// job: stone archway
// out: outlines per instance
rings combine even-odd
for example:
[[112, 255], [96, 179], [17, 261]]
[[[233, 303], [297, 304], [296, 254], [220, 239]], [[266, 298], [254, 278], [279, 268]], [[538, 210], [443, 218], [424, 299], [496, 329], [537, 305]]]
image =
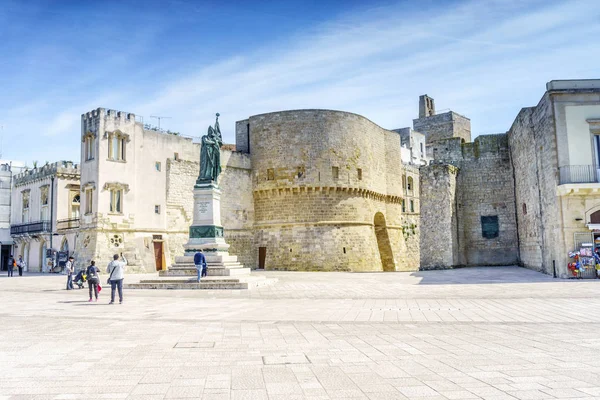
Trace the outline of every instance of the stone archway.
[[385, 219], [383, 213], [379, 212], [375, 214], [374, 221], [374, 227], [383, 271], [387, 272], [396, 271], [395, 264], [392, 249], [391, 247]]

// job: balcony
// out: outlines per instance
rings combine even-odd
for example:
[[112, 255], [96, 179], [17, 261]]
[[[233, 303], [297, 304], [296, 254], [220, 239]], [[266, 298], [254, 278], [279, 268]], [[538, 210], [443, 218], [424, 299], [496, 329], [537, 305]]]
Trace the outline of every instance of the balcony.
[[600, 167], [593, 165], [572, 165], [570, 166], [564, 166], [559, 168], [560, 180], [560, 185], [570, 184], [593, 183], [599, 183], [600, 171]]
[[11, 225], [11, 235], [16, 235], [31, 234], [49, 232], [51, 231], [51, 225], [50, 221], [39, 221], [23, 224], [15, 224]]
[[78, 218], [73, 218], [69, 219], [57, 220], [57, 231], [60, 231], [72, 229], [76, 229], [80, 227], [80, 219]]

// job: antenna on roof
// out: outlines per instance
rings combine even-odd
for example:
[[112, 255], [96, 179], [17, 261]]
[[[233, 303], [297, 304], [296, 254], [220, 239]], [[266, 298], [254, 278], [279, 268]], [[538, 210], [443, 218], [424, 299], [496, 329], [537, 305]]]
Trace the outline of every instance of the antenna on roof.
[[158, 119], [158, 128], [160, 131], [160, 127], [161, 119], [171, 119], [171, 117], [161, 116], [150, 116], [150, 118], [154, 118]]

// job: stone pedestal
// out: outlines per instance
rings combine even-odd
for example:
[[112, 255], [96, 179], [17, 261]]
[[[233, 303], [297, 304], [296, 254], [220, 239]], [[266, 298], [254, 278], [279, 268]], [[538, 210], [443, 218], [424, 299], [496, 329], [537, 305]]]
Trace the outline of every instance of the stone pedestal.
[[[221, 224], [220, 205], [221, 190], [212, 182], [206, 182], [198, 181], [194, 187], [194, 207], [193, 222], [189, 229], [189, 240], [184, 246], [184, 256], [176, 257], [174, 265], [170, 266], [167, 271], [159, 271], [159, 279], [143, 280], [138, 283], [128, 284], [128, 288], [205, 289], [247, 289], [272, 283], [277, 280], [267, 279], [263, 276], [250, 276], [251, 270], [239, 263], [236, 256], [229, 254], [228, 250], [230, 246], [225, 242], [223, 228]], [[200, 283], [196, 282], [197, 271], [193, 261], [195, 253], [201, 250], [205, 256], [207, 263], [207, 276], [202, 278]]]

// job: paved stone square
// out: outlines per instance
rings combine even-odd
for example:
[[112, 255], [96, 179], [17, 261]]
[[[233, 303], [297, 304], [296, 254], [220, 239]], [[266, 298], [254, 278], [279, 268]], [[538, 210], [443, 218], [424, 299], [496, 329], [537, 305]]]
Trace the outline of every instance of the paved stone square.
[[[103, 289], [99, 303], [87, 303], [87, 290], [64, 291], [66, 276], [54, 275], [0, 278], [0, 371], [0, 399], [315, 399], [523, 399], [600, 399], [600, 281], [565, 281], [513, 266], [409, 273], [333, 273], [265, 272], [261, 274], [280, 279], [277, 284], [249, 291], [172, 291], [126, 290], [124, 305], [108, 305], [108, 288]], [[126, 276], [129, 283], [142, 276]]]

